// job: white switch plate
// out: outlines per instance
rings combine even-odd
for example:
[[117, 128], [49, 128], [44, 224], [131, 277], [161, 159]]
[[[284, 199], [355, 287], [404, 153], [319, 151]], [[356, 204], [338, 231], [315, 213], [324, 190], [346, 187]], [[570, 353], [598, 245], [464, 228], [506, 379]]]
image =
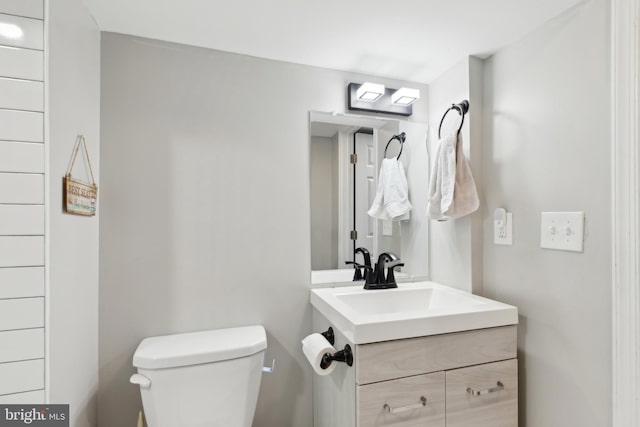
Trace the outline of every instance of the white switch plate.
[[540, 246], [544, 248], [568, 251], [582, 252], [584, 244], [584, 212], [543, 212], [541, 215], [541, 233]]
[[383, 220], [382, 227], [382, 232], [383, 236], [392, 236], [393, 234], [393, 222], [389, 220]]
[[501, 245], [513, 245], [513, 240], [512, 213], [506, 212], [506, 221], [505, 226], [501, 228], [497, 227], [494, 222], [494, 244]]

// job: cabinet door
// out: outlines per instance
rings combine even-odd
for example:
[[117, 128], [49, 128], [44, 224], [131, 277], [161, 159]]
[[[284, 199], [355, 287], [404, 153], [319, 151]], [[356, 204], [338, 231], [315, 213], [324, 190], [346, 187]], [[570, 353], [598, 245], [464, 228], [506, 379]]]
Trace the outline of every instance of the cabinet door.
[[422, 375], [375, 383], [357, 387], [357, 427], [377, 427], [381, 426], [408, 427], [418, 426], [445, 427], [445, 376], [443, 371], [430, 374]]
[[446, 373], [446, 407], [447, 427], [518, 427], [518, 410], [517, 359], [510, 360], [448, 371]]

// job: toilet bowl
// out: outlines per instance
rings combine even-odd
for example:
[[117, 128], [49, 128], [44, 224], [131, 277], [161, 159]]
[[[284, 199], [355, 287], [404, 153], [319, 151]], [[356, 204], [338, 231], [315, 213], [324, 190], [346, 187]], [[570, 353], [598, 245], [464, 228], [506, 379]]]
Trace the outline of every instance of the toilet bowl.
[[133, 357], [133, 364], [139, 372], [131, 377], [130, 381], [140, 386], [143, 405], [148, 427], [250, 427], [254, 416], [261, 379], [264, 355], [267, 344], [265, 329], [261, 326], [241, 327], [145, 338], [139, 345]]

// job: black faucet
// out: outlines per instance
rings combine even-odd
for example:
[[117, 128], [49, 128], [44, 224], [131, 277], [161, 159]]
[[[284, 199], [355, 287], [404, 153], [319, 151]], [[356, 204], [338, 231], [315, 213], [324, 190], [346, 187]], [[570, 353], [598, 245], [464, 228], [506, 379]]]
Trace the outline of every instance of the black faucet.
[[[370, 255], [369, 251], [366, 248], [360, 247], [354, 251], [354, 258], [359, 253], [363, 254], [364, 264], [360, 264], [354, 261], [346, 261], [345, 264], [350, 265], [354, 265], [354, 274], [353, 281], [366, 280], [367, 276], [371, 274], [372, 271]], [[364, 270], [364, 273], [360, 270]]]
[[[397, 288], [397, 285], [394, 274], [394, 268], [404, 266], [399, 257], [395, 254], [391, 252], [387, 252], [380, 254], [378, 261], [372, 271], [367, 275], [364, 289], [380, 289]], [[385, 278], [385, 269], [387, 269], [387, 274]]]

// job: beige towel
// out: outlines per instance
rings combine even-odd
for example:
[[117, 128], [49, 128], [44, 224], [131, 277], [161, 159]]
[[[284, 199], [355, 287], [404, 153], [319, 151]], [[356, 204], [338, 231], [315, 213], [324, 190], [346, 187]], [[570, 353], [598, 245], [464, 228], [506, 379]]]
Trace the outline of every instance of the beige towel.
[[455, 182], [453, 200], [449, 207], [442, 212], [444, 217], [453, 219], [462, 217], [471, 214], [479, 208], [479, 200], [475, 183], [469, 164], [463, 152], [463, 143], [462, 138], [459, 134], [457, 138], [456, 157], [456, 163]]

